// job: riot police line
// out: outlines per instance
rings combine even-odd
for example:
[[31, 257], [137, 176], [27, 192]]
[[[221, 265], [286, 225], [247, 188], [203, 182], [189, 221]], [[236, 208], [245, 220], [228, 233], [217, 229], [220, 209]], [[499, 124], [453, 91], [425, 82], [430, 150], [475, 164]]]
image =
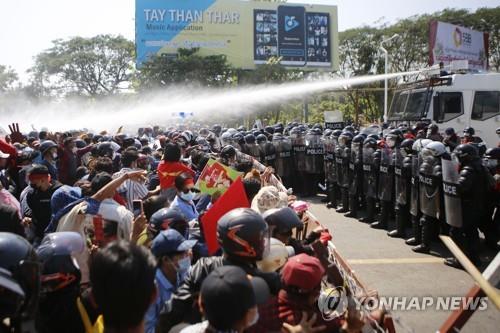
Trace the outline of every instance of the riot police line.
[[[486, 248], [497, 251], [499, 236], [499, 170], [500, 148], [488, 148], [470, 127], [466, 128], [460, 140], [453, 129], [447, 129], [442, 137], [435, 124], [427, 125], [420, 123], [411, 128], [403, 124], [397, 128], [380, 129], [376, 124], [359, 130], [350, 125], [341, 130], [323, 129], [320, 124], [311, 125], [293, 124], [283, 129], [282, 125], [265, 129], [275, 148], [260, 145], [260, 160], [267, 165], [277, 166], [277, 174], [281, 176], [285, 185], [294, 189], [294, 193], [307, 197], [318, 193], [318, 182], [324, 184], [327, 206], [378, 229], [387, 229], [390, 237], [404, 238], [414, 252], [429, 253], [439, 234], [449, 234], [476, 265], [480, 265], [480, 243], [479, 230], [484, 235]], [[269, 151], [274, 149], [279, 152], [271, 164], [267, 164]], [[453, 258], [447, 258], [445, 264], [460, 268], [460, 264]], [[252, 147], [252, 142], [244, 144]]]

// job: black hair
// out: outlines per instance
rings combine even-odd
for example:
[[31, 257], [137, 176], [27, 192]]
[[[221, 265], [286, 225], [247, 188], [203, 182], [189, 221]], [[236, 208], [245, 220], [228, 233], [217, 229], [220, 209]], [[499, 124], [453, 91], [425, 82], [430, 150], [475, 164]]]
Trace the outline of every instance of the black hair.
[[114, 173], [113, 172], [113, 162], [110, 157], [105, 156], [103, 157], [98, 157], [94, 166], [94, 171], [95, 173], [106, 172], [110, 174]]
[[127, 149], [122, 153], [121, 158], [121, 162], [123, 167], [130, 167], [134, 161], [135, 162], [138, 159], [139, 155], [137, 150], [131, 149]]
[[182, 173], [175, 178], [175, 186], [178, 191], [182, 190], [187, 179], [192, 179], [194, 178], [189, 174], [185, 173]]
[[156, 195], [150, 197], [143, 201], [143, 207], [145, 216], [148, 221], [149, 221], [152, 215], [159, 210], [163, 208], [169, 207], [170, 204], [167, 197], [163, 195]]
[[165, 146], [164, 151], [163, 160], [170, 162], [177, 162], [180, 160], [181, 156], [181, 150], [178, 144], [172, 143], [167, 143]]
[[101, 172], [101, 173], [96, 174], [91, 183], [91, 189], [92, 193], [96, 193], [102, 188], [110, 182], [112, 181], [112, 177], [110, 174], [105, 172]]
[[79, 179], [80, 179], [89, 173], [87, 167], [83, 166], [79, 166], [76, 170], [76, 178]]
[[48, 169], [45, 165], [39, 164], [35, 164], [30, 168], [28, 173], [31, 175], [45, 175], [49, 174], [49, 170]]
[[242, 182], [248, 199], [250, 203], [257, 194], [261, 188], [261, 182], [256, 179], [252, 178], [248, 178], [242, 180]]
[[97, 252], [90, 264], [90, 279], [92, 286], [92, 292], [96, 302], [103, 314], [105, 326], [120, 331], [124, 331], [130, 328], [137, 327], [143, 320], [145, 314], [151, 303], [152, 297], [155, 292], [155, 274], [156, 262], [151, 252], [144, 247], [135, 245], [122, 240], [113, 242], [101, 250]]

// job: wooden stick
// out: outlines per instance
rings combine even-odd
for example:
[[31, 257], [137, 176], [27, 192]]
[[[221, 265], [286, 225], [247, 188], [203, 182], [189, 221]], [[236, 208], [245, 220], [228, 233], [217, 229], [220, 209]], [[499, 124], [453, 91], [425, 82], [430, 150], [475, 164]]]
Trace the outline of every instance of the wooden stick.
[[483, 277], [481, 273], [460, 249], [452, 239], [448, 236], [440, 235], [439, 237], [447, 247], [453, 254], [465, 269], [478, 284], [494, 305], [500, 310], [500, 295], [492, 285]]

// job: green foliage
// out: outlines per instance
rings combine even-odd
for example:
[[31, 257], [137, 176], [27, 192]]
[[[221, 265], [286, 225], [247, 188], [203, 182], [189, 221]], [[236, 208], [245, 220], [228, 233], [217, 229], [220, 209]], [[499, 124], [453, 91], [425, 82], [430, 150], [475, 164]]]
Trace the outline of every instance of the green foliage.
[[137, 74], [138, 84], [140, 88], [148, 88], [166, 86], [173, 84], [184, 83], [197, 83], [203, 86], [212, 87], [228, 85], [232, 83], [234, 73], [225, 56], [223, 55], [203, 56], [198, 53], [199, 49], [196, 48], [192, 49], [178, 49], [178, 56], [162, 55], [155, 55], [142, 65]]
[[15, 83], [17, 82], [18, 78], [17, 74], [12, 68], [1, 65], [0, 66], [0, 93], [5, 92], [12, 89], [13, 88]]
[[101, 95], [111, 95], [122, 89], [126, 89], [132, 74], [134, 59], [134, 44], [121, 36], [99, 35], [91, 38], [76, 37], [66, 40], [59, 39], [54, 41], [52, 47], [36, 56], [34, 65], [30, 71], [32, 75], [32, 84], [35, 90], [43, 91], [48, 89], [56, 94], [71, 95], [71, 94], [95, 97]]

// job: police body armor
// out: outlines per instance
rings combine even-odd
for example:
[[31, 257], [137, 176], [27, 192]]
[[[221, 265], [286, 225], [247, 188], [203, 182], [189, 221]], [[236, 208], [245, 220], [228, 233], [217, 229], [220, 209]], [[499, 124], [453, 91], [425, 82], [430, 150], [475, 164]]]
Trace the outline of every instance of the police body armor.
[[362, 147], [360, 146], [356, 147], [356, 143], [351, 143], [351, 151], [349, 163], [349, 194], [354, 195], [359, 194], [363, 185], [363, 166]]
[[305, 155], [306, 172], [310, 174], [321, 174], [323, 171], [324, 156], [324, 151], [323, 144], [321, 140], [321, 135], [316, 134], [312, 133], [308, 133], [305, 137], [306, 145], [306, 157]]
[[273, 140], [273, 145], [275, 146], [276, 156], [275, 164], [276, 172], [280, 177], [288, 177], [292, 175], [293, 171], [293, 162], [292, 145], [289, 139], [285, 137], [279, 140]]
[[294, 134], [291, 136], [294, 159], [295, 165], [295, 170], [299, 172], [305, 172], [306, 170], [306, 152], [305, 137], [303, 133], [297, 133], [299, 134]]
[[400, 148], [396, 148], [394, 155], [394, 162], [395, 184], [395, 203], [399, 205], [404, 206], [408, 204], [410, 199], [410, 186], [411, 164], [411, 159], [405, 159], [402, 153]]
[[332, 136], [328, 136], [323, 139], [324, 151], [324, 165], [325, 179], [329, 182], [333, 184], [337, 183], [337, 178], [335, 158], [335, 149], [336, 145], [335, 141]]
[[391, 148], [387, 147], [380, 148], [380, 164], [379, 171], [378, 194], [378, 198], [383, 201], [391, 201], [392, 199], [394, 180], [393, 173], [394, 175], [394, 165], [393, 152]]
[[[334, 159], [336, 172], [337, 184], [342, 187], [344, 182], [344, 174], [343, 175], [344, 170], [343, 166], [344, 162], [343, 155], [343, 148], [339, 146], [338, 145], [335, 149]], [[348, 176], [346, 175], [345, 175], [346, 178]]]
[[419, 216], [420, 211], [420, 207], [419, 202], [420, 202], [419, 191], [419, 173], [421, 161], [421, 157], [417, 154], [413, 154], [408, 158], [411, 158], [411, 186], [410, 209], [410, 214], [415, 217]]
[[442, 170], [443, 186], [444, 202], [446, 221], [449, 225], [457, 228], [461, 228], [463, 224], [462, 205], [460, 194], [459, 183], [460, 174], [459, 171], [459, 164], [457, 161], [441, 159]]
[[426, 156], [423, 160], [419, 170], [419, 186], [420, 208], [421, 212], [427, 216], [438, 219], [439, 218], [440, 208], [441, 164], [440, 159], [432, 156]]
[[363, 191], [366, 197], [373, 198], [377, 199], [377, 185], [379, 169], [379, 159], [376, 155], [380, 155], [379, 152], [375, 152], [372, 148], [363, 148]]
[[257, 160], [260, 161], [261, 159], [260, 150], [258, 145], [254, 143], [249, 144], [247, 143], [244, 145], [245, 149], [245, 153], [251, 156]]
[[272, 142], [266, 142], [264, 149], [264, 164], [267, 166], [275, 168], [276, 155], [276, 151], [275, 147]]
[[343, 148], [342, 147], [340, 155], [341, 157], [342, 180], [340, 186], [344, 188], [349, 188], [350, 182], [349, 175], [350, 171], [349, 166], [350, 168], [351, 151], [351, 147], [347, 146]]

